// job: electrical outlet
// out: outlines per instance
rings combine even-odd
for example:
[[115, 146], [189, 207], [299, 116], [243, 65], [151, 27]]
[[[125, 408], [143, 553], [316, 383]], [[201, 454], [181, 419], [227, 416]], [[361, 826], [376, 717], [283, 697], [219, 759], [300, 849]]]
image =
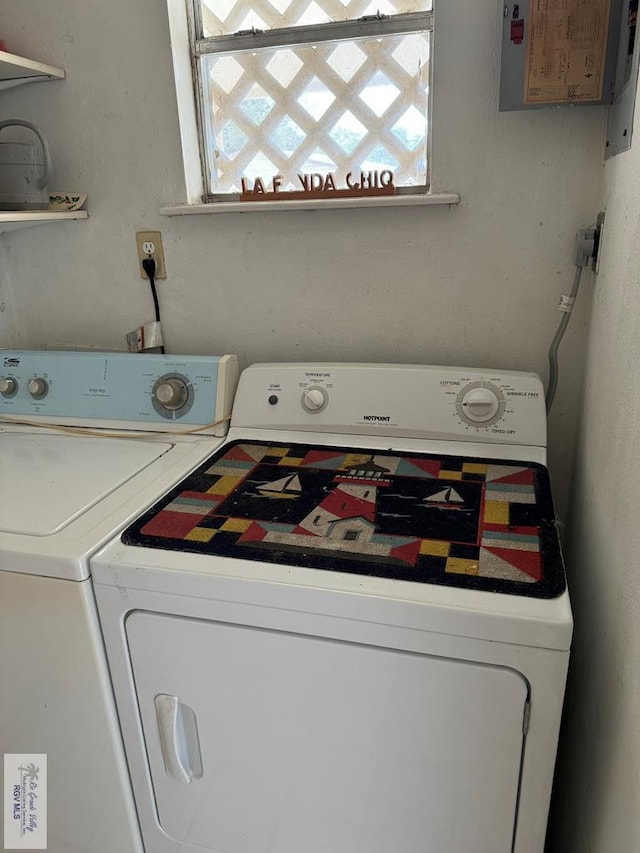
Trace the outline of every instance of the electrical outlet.
[[599, 272], [601, 251], [603, 239], [605, 216], [605, 212], [601, 211], [597, 216], [595, 232], [596, 236], [594, 252], [592, 263], [592, 269], [596, 276]]
[[142, 266], [143, 259], [151, 257], [155, 260], [156, 266], [155, 279], [166, 279], [166, 272], [161, 233], [159, 231], [145, 232], [136, 232], [136, 239], [138, 259], [140, 275], [143, 280], [148, 280], [147, 276]]

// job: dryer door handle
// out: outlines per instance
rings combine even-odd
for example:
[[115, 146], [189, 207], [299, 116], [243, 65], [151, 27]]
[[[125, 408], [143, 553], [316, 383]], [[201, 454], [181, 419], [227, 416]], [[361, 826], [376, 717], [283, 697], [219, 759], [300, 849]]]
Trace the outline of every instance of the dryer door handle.
[[161, 748], [166, 774], [177, 781], [188, 783], [203, 776], [203, 769], [197, 727], [196, 715], [190, 707], [180, 702], [179, 697], [169, 694], [157, 694], [154, 700]]

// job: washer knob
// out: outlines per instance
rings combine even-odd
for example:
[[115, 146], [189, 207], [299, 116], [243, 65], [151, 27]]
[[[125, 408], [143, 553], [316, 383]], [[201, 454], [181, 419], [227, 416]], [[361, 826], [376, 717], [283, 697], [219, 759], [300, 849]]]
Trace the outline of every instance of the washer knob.
[[326, 405], [328, 401], [327, 393], [324, 389], [317, 387], [312, 387], [304, 390], [302, 397], [302, 404], [304, 409], [309, 412], [313, 413], [321, 411]]
[[159, 383], [155, 389], [155, 398], [162, 407], [170, 411], [174, 411], [183, 407], [188, 399], [189, 393], [188, 387], [181, 379], [175, 378], [169, 378]]
[[30, 380], [28, 384], [28, 393], [35, 399], [42, 399], [48, 392], [48, 384], [46, 380], [39, 377], [37, 377]]
[[491, 388], [485, 387], [477, 387], [468, 391], [462, 398], [461, 404], [464, 415], [470, 420], [479, 423], [483, 423], [491, 420], [496, 414], [500, 406], [500, 401], [497, 395]]
[[0, 378], [0, 393], [3, 396], [8, 397], [12, 395], [16, 392], [17, 388], [17, 384], [14, 378], [4, 377], [6, 378]]

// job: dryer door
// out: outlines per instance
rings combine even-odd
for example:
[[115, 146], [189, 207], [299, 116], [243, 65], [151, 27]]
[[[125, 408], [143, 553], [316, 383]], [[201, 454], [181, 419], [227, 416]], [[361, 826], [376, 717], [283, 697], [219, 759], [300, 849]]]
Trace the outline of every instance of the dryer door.
[[512, 670], [327, 639], [181, 617], [134, 612], [125, 623], [153, 790], [136, 791], [136, 797], [154, 797], [158, 824], [142, 827], [147, 849], [157, 851], [212, 851], [226, 853], [511, 853], [523, 742], [523, 720], [528, 688], [522, 677]]

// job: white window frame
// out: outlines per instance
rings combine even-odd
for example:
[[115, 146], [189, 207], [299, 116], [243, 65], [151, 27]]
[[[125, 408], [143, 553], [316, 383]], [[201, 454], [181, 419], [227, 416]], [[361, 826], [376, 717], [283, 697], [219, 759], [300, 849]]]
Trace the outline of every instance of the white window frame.
[[[309, 200], [285, 200], [248, 202], [219, 199], [203, 202], [206, 193], [205, 180], [207, 165], [204, 159], [204, 142], [201, 144], [196, 59], [192, 48], [194, 32], [189, 13], [191, 0], [167, 0], [172, 53], [186, 192], [186, 203], [167, 206], [160, 209], [160, 214], [175, 215], [228, 212], [247, 210], [260, 210], [264, 211], [318, 208], [389, 206], [429, 204], [457, 205], [460, 199], [456, 193], [434, 191], [432, 185], [426, 191], [408, 187], [394, 196], [368, 196], [360, 198], [329, 198]], [[279, 43], [278, 39], [295, 29], [294, 43], [312, 42], [311, 32], [321, 27], [348, 27], [353, 34], [358, 25], [369, 34], [370, 27], [380, 26], [380, 21], [357, 21], [265, 32], [262, 36], [272, 45]], [[431, 173], [432, 106], [433, 98], [430, 91], [428, 106], [427, 161], [428, 179]], [[223, 37], [229, 42], [233, 41], [234, 49], [240, 49], [240, 40], [251, 39], [250, 46], [257, 46], [254, 35], [215, 37], [218, 44]], [[433, 11], [400, 15], [393, 18], [428, 18], [432, 21]], [[385, 33], [394, 31], [389, 28], [390, 20], [386, 20]], [[400, 22], [399, 27], [406, 27], [405, 22]]]

